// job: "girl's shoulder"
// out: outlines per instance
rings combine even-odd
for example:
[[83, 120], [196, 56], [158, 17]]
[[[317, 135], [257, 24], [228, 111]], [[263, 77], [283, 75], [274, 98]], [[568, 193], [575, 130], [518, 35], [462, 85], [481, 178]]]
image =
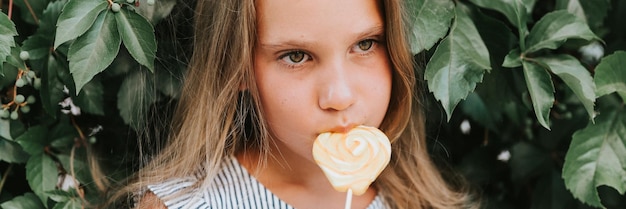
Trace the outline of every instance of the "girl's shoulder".
[[[205, 171], [200, 168], [197, 175], [188, 177], [171, 179], [154, 185], [148, 185], [147, 189], [154, 193], [169, 209], [178, 208], [188, 208], [203, 209], [207, 208], [226, 209], [234, 208], [251, 209], [257, 208], [276, 209], [293, 209], [293, 207], [280, 199], [253, 177], [237, 160], [233, 155], [224, 159], [220, 168], [215, 177], [205, 182]], [[375, 209], [388, 208], [382, 196], [379, 194], [367, 209]]]
[[164, 203], [168, 208], [199, 208], [197, 207], [192, 207], [193, 205], [202, 204], [203, 202], [202, 196], [200, 196], [201, 192], [201, 178], [197, 178], [196, 176], [188, 176], [190, 177], [176, 178], [172, 178], [161, 182], [157, 184], [147, 185], [146, 188], [148, 190]]
[[220, 168], [215, 177], [204, 182], [205, 170], [199, 169], [198, 175], [187, 177], [170, 179], [154, 185], [148, 185], [147, 188], [166, 204], [167, 208], [272, 208], [289, 209], [293, 208], [275, 196], [253, 177], [247, 171], [237, 160], [234, 156], [229, 156], [224, 159]]

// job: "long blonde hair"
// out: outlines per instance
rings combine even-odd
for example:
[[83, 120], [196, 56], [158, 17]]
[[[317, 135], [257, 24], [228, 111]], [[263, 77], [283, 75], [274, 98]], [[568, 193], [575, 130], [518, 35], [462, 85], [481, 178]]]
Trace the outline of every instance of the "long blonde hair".
[[[175, 113], [174, 132], [171, 136], [169, 144], [152, 160], [136, 174], [133, 181], [117, 193], [114, 197], [119, 197], [140, 190], [147, 185], [158, 183], [167, 179], [194, 175], [200, 168], [207, 172], [196, 186], [200, 187], [212, 180], [219, 168], [219, 164], [225, 157], [250, 148], [260, 151], [263, 156], [267, 156], [269, 144], [267, 127], [258, 105], [259, 98], [252, 69], [253, 54], [256, 38], [256, 14], [254, 0], [198, 0], [194, 16], [194, 47], [180, 100]], [[408, 45], [408, 29], [405, 6], [398, 0], [383, 0], [385, 22], [386, 40], [393, 69], [392, 95], [388, 111], [380, 128], [388, 135], [392, 142], [392, 157], [391, 162], [374, 184], [382, 193], [390, 207], [402, 209], [437, 208], [466, 208], [472, 206], [466, 193], [462, 191], [457, 191], [444, 181], [440, 173], [431, 161], [426, 148], [424, 121], [419, 100], [420, 96], [416, 84], [417, 80], [413, 58]], [[242, 86], [247, 87], [244, 92]]]

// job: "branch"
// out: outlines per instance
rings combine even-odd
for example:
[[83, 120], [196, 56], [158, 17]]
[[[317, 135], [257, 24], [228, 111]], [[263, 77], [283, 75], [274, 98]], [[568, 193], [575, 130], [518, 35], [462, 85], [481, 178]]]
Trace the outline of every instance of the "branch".
[[30, 5], [28, 1], [29, 0], [23, 0], [30, 13], [34, 20], [37, 25], [39, 25], [39, 21], [34, 11]]
[[9, 164], [9, 166], [6, 171], [5, 171], [1, 180], [0, 181], [0, 195], [2, 191], [2, 189], [3, 187], [5, 182], [8, 177], [8, 175], [11, 171], [13, 166], [13, 164]]
[[9, 0], [9, 5], [8, 14], [8, 18], [11, 19], [12, 15], [13, 4], [13, 0]]

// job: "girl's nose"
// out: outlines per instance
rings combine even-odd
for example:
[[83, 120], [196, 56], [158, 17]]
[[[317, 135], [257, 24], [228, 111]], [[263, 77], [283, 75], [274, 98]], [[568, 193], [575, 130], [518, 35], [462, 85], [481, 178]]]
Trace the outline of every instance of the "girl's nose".
[[345, 64], [347, 63], [336, 62], [329, 68], [325, 70], [320, 79], [319, 94], [319, 105], [321, 109], [339, 111], [347, 109], [354, 104], [356, 98], [354, 86], [354, 75], [350, 75]]

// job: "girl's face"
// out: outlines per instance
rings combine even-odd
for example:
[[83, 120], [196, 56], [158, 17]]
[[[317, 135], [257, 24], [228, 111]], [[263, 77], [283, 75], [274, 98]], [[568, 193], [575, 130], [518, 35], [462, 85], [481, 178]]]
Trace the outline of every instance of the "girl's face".
[[313, 142], [319, 133], [331, 131], [342, 132], [360, 124], [377, 127], [381, 124], [388, 107], [391, 91], [391, 68], [389, 63], [385, 41], [384, 23], [380, 6], [376, 0], [260, 0], [256, 2], [257, 12], [257, 42], [254, 53], [254, 72], [260, 95], [263, 112], [272, 134], [272, 138], [282, 155], [300, 156], [313, 162], [311, 151]]

